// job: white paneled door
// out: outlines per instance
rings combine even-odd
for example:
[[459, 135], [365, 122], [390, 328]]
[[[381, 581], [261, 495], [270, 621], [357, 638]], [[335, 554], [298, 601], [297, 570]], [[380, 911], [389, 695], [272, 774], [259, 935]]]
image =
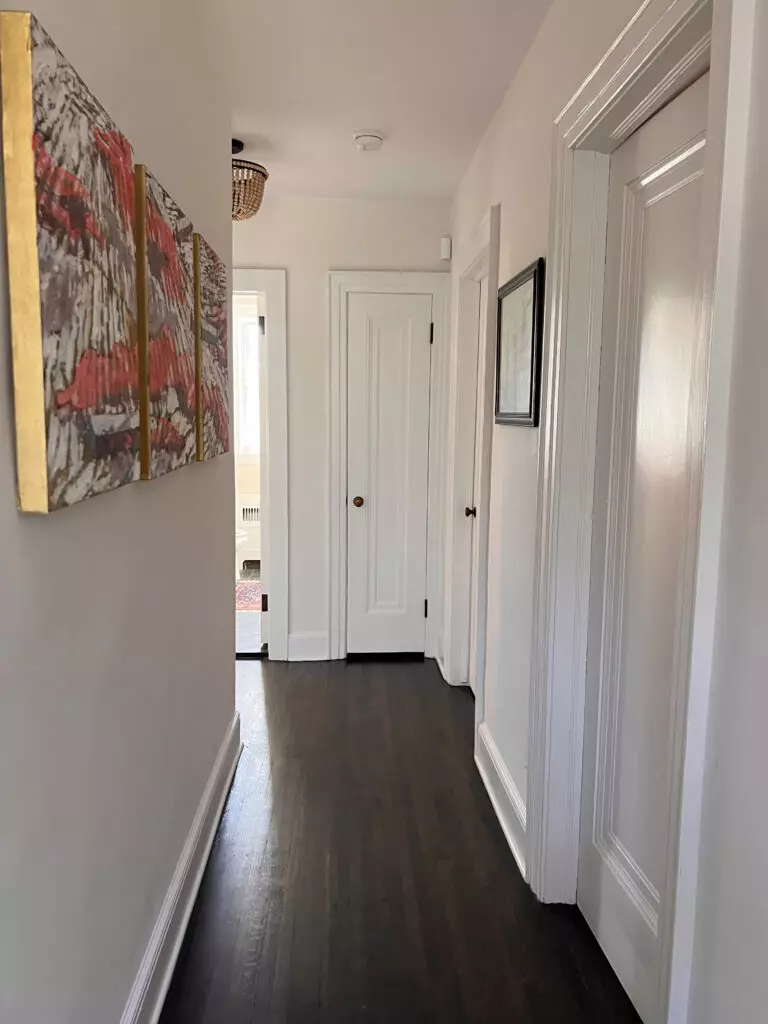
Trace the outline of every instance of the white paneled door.
[[646, 1024], [660, 1024], [665, 1018], [669, 938], [675, 893], [680, 790], [690, 656], [689, 647], [698, 528], [706, 372], [703, 287], [700, 237], [708, 79], [706, 75], [635, 133], [612, 157], [611, 168], [594, 514], [578, 904]]
[[349, 653], [425, 652], [428, 471], [432, 296], [423, 294], [350, 293], [348, 317], [348, 571], [347, 649]]

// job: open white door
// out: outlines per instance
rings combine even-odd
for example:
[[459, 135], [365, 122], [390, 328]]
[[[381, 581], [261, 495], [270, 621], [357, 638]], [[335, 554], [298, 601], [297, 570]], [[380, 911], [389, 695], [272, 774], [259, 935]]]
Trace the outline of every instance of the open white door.
[[[260, 443], [261, 503], [262, 533], [265, 537], [269, 537], [269, 515], [270, 509], [268, 460], [269, 456], [268, 445], [268, 417], [267, 413], [269, 397], [268, 389], [267, 338], [265, 325], [263, 340], [259, 350], [259, 385]], [[269, 581], [269, 543], [264, 543], [261, 548], [261, 573], [262, 593], [268, 595], [270, 590]], [[263, 645], [269, 645], [269, 606], [267, 597], [266, 603], [262, 598], [261, 623], [261, 639]]]
[[347, 649], [349, 653], [424, 652], [426, 631], [426, 587], [430, 380], [432, 301], [431, 294], [356, 293], [348, 297], [348, 482]]
[[578, 903], [645, 1023], [659, 1024], [666, 1019], [667, 937], [675, 897], [681, 780], [690, 657], [690, 636], [699, 516], [706, 361], [701, 321], [707, 305], [702, 290], [701, 219], [708, 79], [705, 75], [632, 136], [611, 158], [611, 170], [595, 489]]
[[235, 269], [233, 273], [234, 304], [253, 302], [258, 295], [263, 298], [264, 334], [259, 349], [259, 395], [261, 466], [260, 476], [261, 554], [262, 602], [266, 594], [269, 612], [268, 618], [261, 613], [261, 640], [268, 642], [270, 660], [288, 660], [288, 483], [286, 276], [285, 270]]
[[[479, 283], [478, 339], [477, 346], [477, 373], [474, 436], [475, 440], [473, 481], [471, 501], [464, 513], [471, 522], [472, 535], [471, 548], [469, 647], [469, 663], [468, 680], [473, 693], [477, 694], [484, 677], [487, 568], [487, 515], [478, 516], [478, 505], [489, 497], [483, 490], [485, 437], [488, 424], [486, 418], [492, 416], [492, 410], [489, 406], [490, 392], [487, 386], [486, 375], [488, 356], [487, 336], [489, 317], [489, 283], [487, 275]], [[496, 299], [495, 293], [490, 298], [494, 303]], [[481, 536], [484, 528], [486, 536]]]

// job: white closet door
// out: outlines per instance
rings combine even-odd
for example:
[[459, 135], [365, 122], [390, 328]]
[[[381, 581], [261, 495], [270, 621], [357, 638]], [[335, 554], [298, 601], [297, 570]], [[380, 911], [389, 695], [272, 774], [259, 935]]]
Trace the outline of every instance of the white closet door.
[[356, 293], [349, 296], [348, 329], [348, 652], [424, 652], [425, 644], [430, 367], [432, 295]]
[[594, 517], [580, 866], [578, 903], [645, 1023], [658, 1024], [666, 1017], [665, 931], [674, 901], [682, 757], [687, 694], [695, 548], [697, 544], [703, 428], [704, 357], [701, 327], [703, 315], [700, 233], [708, 80], [705, 76], [634, 134], [612, 157]]

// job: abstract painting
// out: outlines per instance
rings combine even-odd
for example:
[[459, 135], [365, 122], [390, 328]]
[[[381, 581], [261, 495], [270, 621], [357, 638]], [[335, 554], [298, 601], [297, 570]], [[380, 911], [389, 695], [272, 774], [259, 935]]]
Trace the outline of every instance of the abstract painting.
[[137, 480], [139, 472], [139, 366], [136, 327], [137, 303], [134, 222], [133, 153], [128, 141], [32, 14], [4, 11], [0, 15], [0, 53], [3, 117], [3, 142], [19, 506], [22, 511], [47, 513]]
[[197, 363], [197, 457], [200, 462], [230, 451], [230, 435], [228, 393], [228, 285], [226, 265], [199, 233], [194, 235]]
[[140, 164], [136, 169], [136, 245], [138, 269], [140, 369], [142, 397], [141, 435], [142, 479], [152, 479], [194, 461], [196, 457], [196, 398], [193, 254], [193, 227], [191, 221], [153, 175]]

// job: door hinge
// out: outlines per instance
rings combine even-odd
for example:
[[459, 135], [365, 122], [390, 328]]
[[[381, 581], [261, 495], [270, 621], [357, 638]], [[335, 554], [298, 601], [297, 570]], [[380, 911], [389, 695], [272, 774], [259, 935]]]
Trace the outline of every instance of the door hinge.
[[268, 612], [268, 594], [262, 592], [261, 599], [261, 612]]
[[424, 617], [427, 618], [428, 616], [428, 599], [425, 599], [424, 604]]
[[433, 321], [430, 325], [430, 344], [431, 346], [434, 342], [434, 323]]

